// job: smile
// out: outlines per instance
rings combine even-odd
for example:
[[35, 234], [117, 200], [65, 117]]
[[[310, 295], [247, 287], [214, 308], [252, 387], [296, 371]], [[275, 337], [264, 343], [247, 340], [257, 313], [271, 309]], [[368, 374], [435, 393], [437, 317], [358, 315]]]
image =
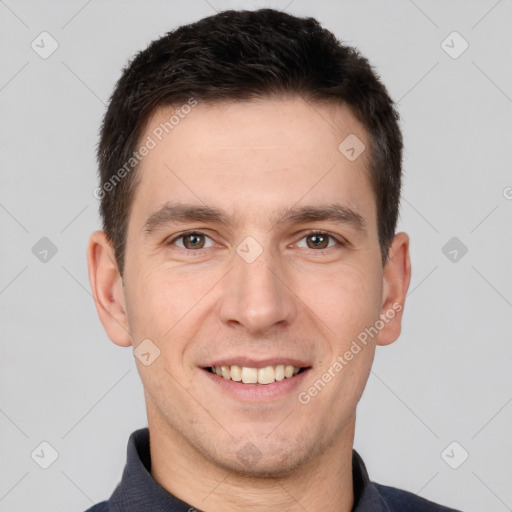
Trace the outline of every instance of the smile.
[[224, 365], [220, 366], [214, 366], [206, 368], [209, 372], [225, 379], [246, 384], [261, 384], [265, 385], [291, 378], [305, 370], [306, 368], [297, 367], [292, 365], [279, 364], [274, 366], [267, 366], [259, 368], [234, 365], [228, 366]]

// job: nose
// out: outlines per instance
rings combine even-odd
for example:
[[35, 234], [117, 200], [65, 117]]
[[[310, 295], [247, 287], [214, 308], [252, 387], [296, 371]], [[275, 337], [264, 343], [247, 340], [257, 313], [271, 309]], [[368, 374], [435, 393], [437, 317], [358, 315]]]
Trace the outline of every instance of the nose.
[[286, 267], [279, 262], [279, 258], [269, 250], [263, 250], [256, 260], [249, 263], [238, 254], [234, 255], [234, 267], [227, 275], [225, 279], [219, 314], [222, 321], [226, 324], [242, 326], [252, 334], [263, 333], [278, 327], [283, 327], [291, 325], [297, 315], [297, 300], [290, 277], [286, 273]]

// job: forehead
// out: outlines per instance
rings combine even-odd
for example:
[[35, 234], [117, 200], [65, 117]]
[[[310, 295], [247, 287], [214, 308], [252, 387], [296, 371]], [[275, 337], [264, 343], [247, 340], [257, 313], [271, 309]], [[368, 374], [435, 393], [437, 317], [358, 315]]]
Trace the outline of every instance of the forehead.
[[368, 175], [369, 155], [369, 141], [365, 129], [346, 106], [334, 103], [311, 103], [299, 98], [286, 99], [271, 99], [212, 104], [200, 103], [192, 108], [168, 107], [158, 109], [149, 119], [141, 142], [151, 141], [152, 148], [142, 160], [138, 169], [139, 177], [132, 210], [136, 222], [143, 223], [148, 215], [170, 201], [210, 206], [235, 214], [239, 221], [255, 221], [265, 215], [299, 204], [316, 205], [343, 203], [365, 217], [375, 216], [375, 202]]

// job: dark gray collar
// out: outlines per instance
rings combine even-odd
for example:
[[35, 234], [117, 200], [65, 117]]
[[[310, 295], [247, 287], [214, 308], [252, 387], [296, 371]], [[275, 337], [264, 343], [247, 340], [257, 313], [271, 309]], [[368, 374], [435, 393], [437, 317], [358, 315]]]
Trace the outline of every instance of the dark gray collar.
[[[189, 512], [194, 509], [188, 504], [174, 497], [155, 481], [151, 475], [151, 464], [149, 444], [149, 428], [142, 428], [132, 433], [128, 441], [127, 454], [127, 462], [123, 472], [122, 479], [106, 504], [108, 512], [132, 512], [142, 510], [154, 512]], [[405, 491], [377, 484], [370, 481], [366, 468], [363, 461], [354, 449], [352, 462], [355, 504], [352, 512], [391, 512], [396, 511], [439, 512], [451, 510], [432, 503]]]

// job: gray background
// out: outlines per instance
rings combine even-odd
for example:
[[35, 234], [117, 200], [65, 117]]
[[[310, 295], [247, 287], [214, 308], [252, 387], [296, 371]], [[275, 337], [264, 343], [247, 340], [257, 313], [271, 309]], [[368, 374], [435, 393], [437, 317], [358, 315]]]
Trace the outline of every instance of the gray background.
[[[1, 163], [0, 216], [2, 243], [0, 266], [1, 365], [0, 378], [0, 511], [16, 512], [29, 510], [79, 512], [110, 495], [121, 476], [129, 433], [147, 424], [142, 391], [131, 350], [119, 348], [108, 340], [98, 320], [89, 288], [85, 256], [88, 235], [99, 227], [98, 204], [92, 193], [96, 185], [95, 142], [106, 103], [126, 61], [151, 41], [177, 26], [227, 8], [277, 7], [293, 14], [314, 16], [341, 39], [358, 47], [373, 63], [399, 105], [405, 140], [405, 184], [399, 229], [410, 233], [413, 271], [401, 338], [393, 345], [378, 349], [374, 369], [359, 407], [355, 446], [364, 458], [373, 479], [470, 512], [512, 510], [512, 378], [511, 308], [512, 214], [512, 1], [301, 1], [266, 2], [207, 0], [183, 2], [46, 1], [0, 1], [0, 153]], [[31, 48], [32, 41], [48, 50], [52, 42], [39, 34], [47, 30], [60, 46], [45, 60]], [[38, 466], [51, 455], [39, 446], [45, 440], [58, 452], [58, 458], [47, 470]], [[40, 239], [47, 236], [57, 248], [56, 255], [38, 253]], [[450, 33], [457, 31], [470, 47], [460, 55], [464, 42]], [[463, 459], [464, 449], [470, 457], [455, 470]], [[454, 236], [453, 246], [443, 247]]]

